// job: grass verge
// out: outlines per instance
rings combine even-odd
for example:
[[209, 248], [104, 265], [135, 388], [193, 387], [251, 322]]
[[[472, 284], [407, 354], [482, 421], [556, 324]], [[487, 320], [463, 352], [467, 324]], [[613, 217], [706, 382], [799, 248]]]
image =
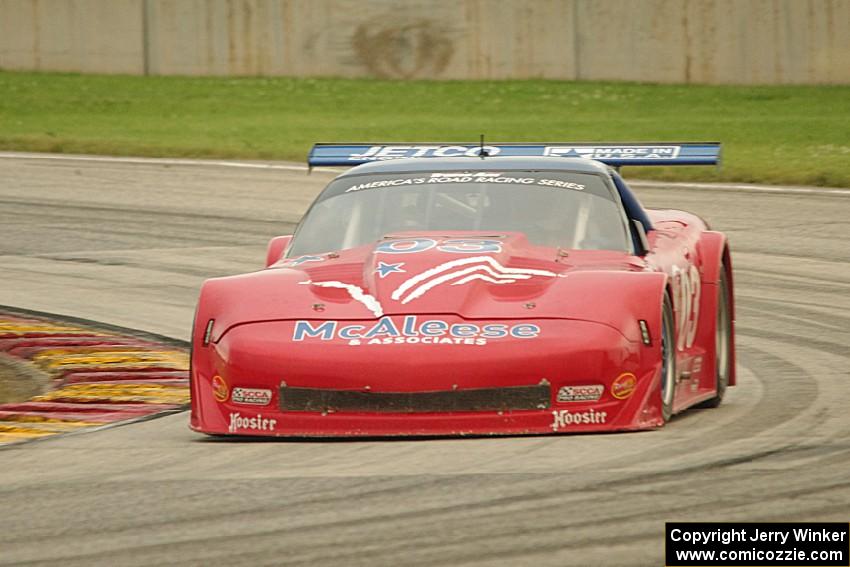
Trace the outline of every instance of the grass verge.
[[282, 159], [303, 161], [313, 141], [476, 141], [482, 132], [489, 141], [722, 141], [725, 147], [723, 168], [628, 168], [626, 176], [676, 180], [692, 179], [834, 186], [850, 186], [850, 86], [697, 86], [549, 81], [408, 81], [272, 78], [152, 77], [0, 72], [0, 149], [123, 155]]

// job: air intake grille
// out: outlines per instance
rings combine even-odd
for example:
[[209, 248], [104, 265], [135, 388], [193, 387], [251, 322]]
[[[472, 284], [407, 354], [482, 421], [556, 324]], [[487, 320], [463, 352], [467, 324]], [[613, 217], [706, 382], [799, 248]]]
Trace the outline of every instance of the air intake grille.
[[337, 390], [280, 386], [280, 408], [284, 411], [319, 412], [355, 412], [400, 413], [500, 411], [546, 409], [550, 407], [550, 384], [544, 379], [539, 385], [422, 392], [376, 392], [357, 390]]

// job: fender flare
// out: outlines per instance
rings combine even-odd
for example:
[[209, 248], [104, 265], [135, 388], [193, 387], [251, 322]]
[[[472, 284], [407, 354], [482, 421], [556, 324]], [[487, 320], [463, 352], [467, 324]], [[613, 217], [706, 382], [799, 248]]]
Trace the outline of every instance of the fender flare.
[[291, 234], [284, 236], [278, 236], [271, 239], [268, 245], [265, 266], [267, 268], [281, 260], [292, 238]]
[[[725, 270], [729, 295], [731, 327], [730, 366], [729, 386], [736, 385], [736, 359], [735, 336], [735, 321], [736, 317], [733, 272], [731, 254], [727, 238], [723, 233], [715, 231], [704, 231], [698, 243], [700, 257], [702, 261], [701, 271], [701, 281], [704, 289], [710, 289], [714, 291], [710, 304], [713, 307], [717, 305], [717, 296], [721, 273], [721, 268]], [[714, 360], [710, 363], [714, 368]]]

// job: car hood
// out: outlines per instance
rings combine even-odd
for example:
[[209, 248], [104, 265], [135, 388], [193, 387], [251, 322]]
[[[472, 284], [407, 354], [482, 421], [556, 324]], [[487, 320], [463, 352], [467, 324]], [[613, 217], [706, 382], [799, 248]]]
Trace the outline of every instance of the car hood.
[[506, 235], [499, 238], [475, 238], [435, 237], [426, 238], [387, 240], [341, 253], [336, 261], [302, 265], [305, 279], [299, 284], [308, 286], [316, 297], [332, 301], [347, 297], [359, 302], [376, 316], [401, 314], [453, 313], [463, 316], [480, 313], [484, 307], [505, 316], [514, 316], [522, 301], [529, 301], [544, 294], [558, 278], [564, 278], [569, 268], [558, 261], [557, 250], [532, 246], [523, 235]]
[[287, 258], [260, 272], [208, 281], [202, 293], [202, 306], [225, 325], [216, 324], [218, 336], [228, 326], [246, 322], [291, 319], [366, 320], [398, 315], [454, 315], [468, 319], [589, 318], [588, 303], [604, 305], [624, 296], [622, 276], [646, 271], [643, 262], [622, 252], [604, 251], [565, 251], [530, 244], [523, 234], [511, 233], [492, 236], [478, 233], [403, 235], [337, 253]]

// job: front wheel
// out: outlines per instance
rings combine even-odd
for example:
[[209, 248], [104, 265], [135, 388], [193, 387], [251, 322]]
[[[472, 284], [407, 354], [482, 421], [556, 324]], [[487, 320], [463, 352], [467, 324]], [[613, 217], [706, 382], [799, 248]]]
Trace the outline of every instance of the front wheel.
[[673, 403], [675, 398], [676, 380], [676, 343], [674, 327], [674, 317], [672, 304], [669, 295], [665, 295], [662, 318], [661, 354], [662, 358], [661, 381], [661, 400], [662, 418], [665, 423], [673, 416]]

